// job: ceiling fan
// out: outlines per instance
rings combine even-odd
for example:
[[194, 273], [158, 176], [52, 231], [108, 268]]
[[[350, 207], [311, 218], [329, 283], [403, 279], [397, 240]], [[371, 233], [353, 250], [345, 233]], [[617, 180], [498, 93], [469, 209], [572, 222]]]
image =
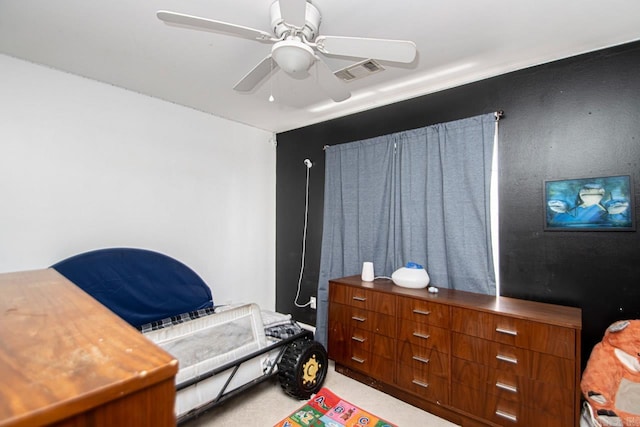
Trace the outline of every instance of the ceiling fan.
[[416, 46], [412, 41], [317, 35], [322, 17], [317, 8], [305, 0], [277, 0], [270, 6], [270, 13], [272, 33], [230, 23], [169, 11], [161, 10], [157, 12], [157, 17], [165, 23], [169, 25], [219, 33], [273, 44], [270, 54], [259, 63], [234, 86], [235, 91], [249, 92], [274, 71], [279, 68], [288, 74], [299, 79], [307, 77], [309, 69], [315, 63], [317, 82], [323, 91], [336, 102], [344, 101], [350, 97], [350, 93], [343, 81], [336, 77], [329, 67], [315, 52], [330, 55], [382, 60], [394, 62], [409, 63], [413, 61], [416, 55]]

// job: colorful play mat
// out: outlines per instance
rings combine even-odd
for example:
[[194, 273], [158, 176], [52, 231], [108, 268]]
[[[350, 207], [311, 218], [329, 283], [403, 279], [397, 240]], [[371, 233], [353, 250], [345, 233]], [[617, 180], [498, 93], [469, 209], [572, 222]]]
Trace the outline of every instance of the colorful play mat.
[[326, 388], [323, 388], [304, 405], [287, 417], [275, 425], [274, 427], [325, 426], [330, 427], [397, 427], [397, 426], [378, 417], [342, 399]]

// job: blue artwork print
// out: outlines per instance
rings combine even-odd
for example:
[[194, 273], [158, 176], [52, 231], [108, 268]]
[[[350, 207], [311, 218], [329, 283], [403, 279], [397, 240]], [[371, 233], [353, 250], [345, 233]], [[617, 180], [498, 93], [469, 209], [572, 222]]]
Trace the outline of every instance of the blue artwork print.
[[550, 181], [545, 181], [545, 229], [551, 229], [604, 230], [633, 229], [632, 202], [632, 189], [629, 175], [593, 178]]

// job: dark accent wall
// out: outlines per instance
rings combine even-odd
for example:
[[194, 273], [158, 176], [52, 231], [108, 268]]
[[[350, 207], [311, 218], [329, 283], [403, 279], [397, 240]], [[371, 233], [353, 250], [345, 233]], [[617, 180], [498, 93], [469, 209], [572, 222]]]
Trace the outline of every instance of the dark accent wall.
[[300, 267], [304, 215], [305, 157], [315, 164], [310, 171], [309, 222], [305, 271], [299, 301], [306, 302], [317, 286], [322, 232], [324, 185], [324, 147], [500, 110], [506, 112], [499, 131], [500, 271], [502, 295], [578, 307], [583, 309], [583, 366], [587, 360], [593, 345], [600, 340], [607, 326], [615, 320], [640, 318], [640, 232], [589, 231], [575, 232], [543, 231], [543, 180], [550, 179], [630, 174], [635, 184], [635, 219], [640, 218], [640, 43], [636, 42], [527, 69], [283, 133], [277, 134], [277, 310], [292, 313], [297, 320], [315, 324], [315, 311], [293, 306]]

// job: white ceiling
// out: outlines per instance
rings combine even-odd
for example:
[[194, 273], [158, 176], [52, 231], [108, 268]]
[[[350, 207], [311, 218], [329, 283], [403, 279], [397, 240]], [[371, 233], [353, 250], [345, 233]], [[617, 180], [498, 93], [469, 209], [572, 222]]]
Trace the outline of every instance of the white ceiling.
[[[411, 40], [417, 44], [418, 56], [413, 63], [406, 65], [381, 62], [385, 71], [347, 84], [353, 97], [341, 103], [332, 102], [316, 87], [313, 74], [304, 80], [293, 79], [281, 71], [250, 93], [237, 93], [231, 87], [269, 53], [272, 45], [225, 35], [168, 26], [157, 19], [156, 11], [162, 9], [229, 22], [270, 32], [269, 7], [273, 0], [0, 0], [0, 52], [12, 56], [104, 82], [273, 132], [281, 132], [534, 65], [640, 39], [640, 0], [509, 0], [500, 2], [483, 0], [312, 0], [323, 16], [318, 34]], [[334, 71], [358, 61], [353, 59], [322, 57]], [[272, 92], [276, 102], [267, 101]]]

